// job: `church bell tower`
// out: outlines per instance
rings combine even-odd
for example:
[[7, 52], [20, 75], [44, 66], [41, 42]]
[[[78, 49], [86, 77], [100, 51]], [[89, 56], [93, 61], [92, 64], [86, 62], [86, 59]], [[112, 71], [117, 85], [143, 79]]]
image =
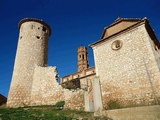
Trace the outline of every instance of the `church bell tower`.
[[84, 46], [80, 46], [78, 49], [78, 72], [82, 71], [88, 68], [89, 68], [88, 56], [88, 52], [86, 47]]

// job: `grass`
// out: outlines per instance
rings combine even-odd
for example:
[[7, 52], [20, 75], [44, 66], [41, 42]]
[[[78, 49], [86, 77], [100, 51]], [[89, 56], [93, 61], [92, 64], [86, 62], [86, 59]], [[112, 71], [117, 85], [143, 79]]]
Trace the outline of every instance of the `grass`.
[[108, 102], [107, 105], [107, 109], [111, 110], [112, 109], [118, 109], [122, 108], [122, 107], [118, 101], [114, 101], [112, 100]]
[[79, 120], [77, 119], [82, 118], [82, 120], [87, 120], [87, 117], [92, 116], [93, 116], [93, 113], [89, 112], [80, 111], [74, 110], [58, 110], [56, 109], [52, 106], [35, 106], [31, 107], [15, 108], [5, 108], [5, 106], [1, 106], [0, 109], [0, 120], [2, 119], [3, 120], [34, 120]]

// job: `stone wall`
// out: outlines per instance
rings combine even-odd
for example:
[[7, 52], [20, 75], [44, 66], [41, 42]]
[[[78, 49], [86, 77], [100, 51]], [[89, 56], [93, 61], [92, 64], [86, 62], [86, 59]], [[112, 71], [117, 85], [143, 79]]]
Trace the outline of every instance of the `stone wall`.
[[97, 75], [95, 74], [91, 74], [91, 75], [84, 77], [80, 79], [80, 83], [81, 89], [88, 90], [89, 90], [92, 85], [91, 84], [91, 80], [95, 78], [94, 77]]
[[58, 84], [57, 80], [57, 76], [58, 74], [56, 70], [56, 67], [47, 67], [48, 57], [48, 38], [51, 33], [51, 30], [49, 26], [44, 22], [42, 20], [32, 19], [26, 18], [28, 19], [23, 19], [19, 24], [20, 32], [15, 62], [11, 84], [8, 98], [7, 102], [7, 106], [15, 108], [16, 107], [30, 106], [37, 105], [53, 105], [57, 103], [59, 101], [66, 101], [66, 109], [78, 109], [83, 108], [84, 104], [83, 99], [84, 101], [83, 91], [70, 91], [63, 88]]
[[33, 79], [33, 83], [31, 95], [31, 100], [30, 105], [53, 105], [60, 101], [65, 101], [65, 109], [83, 109], [84, 105], [84, 92], [85, 91], [81, 90], [74, 91], [62, 88], [59, 84], [56, 79], [57, 73], [56, 67], [41, 67], [36, 65]]
[[[35, 64], [32, 87], [31, 92], [31, 96], [27, 105], [25, 102], [26, 102], [24, 99], [23, 104], [22, 104], [18, 106], [7, 106], [10, 107], [18, 107], [29, 106], [46, 105], [54, 105], [58, 102], [61, 101], [65, 101], [65, 109], [76, 109], [81, 110], [79, 109], [84, 109], [84, 91], [82, 90], [77, 90], [75, 91], [62, 88], [62, 86], [58, 83], [56, 78], [58, 73], [57, 72], [56, 67], [43, 67], [36, 65]], [[23, 91], [22, 91], [20, 95], [23, 94]], [[18, 100], [17, 101], [18, 103]]]
[[147, 106], [139, 107], [129, 108], [117, 109], [104, 111], [103, 110], [102, 115], [109, 117], [110, 119], [117, 120], [160, 120], [160, 106], [158, 105], [154, 105], [156, 106]]
[[[58, 83], [56, 78], [58, 73], [57, 72], [56, 67], [43, 67], [36, 65], [35, 64], [35, 69], [34, 71], [32, 87], [31, 92], [31, 96], [27, 105], [25, 102], [26, 102], [24, 99], [23, 104], [22, 104], [18, 106], [7, 106], [10, 107], [19, 107], [28, 106], [45, 105], [54, 105], [58, 102], [61, 101], [65, 101], [65, 109], [76, 109], [81, 110], [79, 109], [84, 109], [84, 91], [82, 90], [70, 90], [62, 88], [62, 86]], [[23, 94], [23, 91], [19, 94], [19, 95]], [[17, 101], [18, 103], [18, 100]]]
[[83, 90], [79, 90], [75, 91], [65, 90], [64, 92], [65, 100], [65, 104], [64, 109], [71, 109], [80, 110], [84, 110], [84, 91]]
[[36, 65], [35, 67], [33, 79], [31, 94], [31, 105], [51, 105], [55, 104], [59, 101], [64, 101], [64, 89], [58, 83], [56, 79], [57, 73], [56, 67], [41, 67]]
[[[100, 43], [93, 47], [96, 70], [96, 75], [100, 77], [100, 81], [101, 85], [103, 101], [103, 106], [106, 107], [107, 103], [111, 100], [119, 101], [122, 105], [139, 105], [154, 104], [155, 102], [155, 98], [156, 98], [160, 97], [160, 74], [158, 66], [154, 52], [155, 52], [155, 50], [152, 45], [153, 43], [145, 27], [145, 24], [143, 24], [139, 26], [122, 33], [109, 38], [107, 40]], [[113, 50], [111, 46], [114, 41], [115, 41], [119, 39], [122, 43], [122, 47], [118, 50]]]
[[[35, 66], [36, 64], [40, 66], [47, 66], [48, 58], [48, 39], [50, 31], [50, 29], [44, 23], [44, 25], [41, 23], [42, 21], [37, 22], [35, 19], [25, 19], [21, 21], [25, 21], [28, 20], [28, 22], [23, 22], [25, 23], [20, 24], [20, 31], [17, 49], [13, 72], [11, 86], [10, 84], [10, 89], [8, 97], [7, 105], [10, 107], [23, 106], [23, 104], [28, 105], [29, 105], [31, 95], [32, 87], [33, 77]], [[43, 29], [44, 27], [46, 30], [45, 32]]]

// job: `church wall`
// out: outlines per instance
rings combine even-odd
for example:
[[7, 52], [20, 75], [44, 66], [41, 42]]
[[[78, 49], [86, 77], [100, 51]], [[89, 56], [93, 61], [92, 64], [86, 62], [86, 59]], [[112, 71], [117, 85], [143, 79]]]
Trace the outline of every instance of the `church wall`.
[[[151, 44], [151, 40], [145, 28], [144, 24], [142, 24], [142, 25], [126, 32], [117, 36], [115, 36], [109, 39], [108, 40], [98, 44], [95, 46], [93, 46], [94, 55], [96, 70], [96, 75], [100, 77], [100, 81], [101, 85], [102, 93], [103, 106], [106, 107], [106, 104], [111, 100], [119, 101], [122, 105], [146, 105], [155, 103], [155, 99], [154, 95], [155, 95], [160, 98], [160, 75], [157, 63], [155, 57], [153, 49]], [[112, 43], [116, 40], [120, 40], [122, 43], [122, 47], [118, 50], [113, 50], [111, 47]]]

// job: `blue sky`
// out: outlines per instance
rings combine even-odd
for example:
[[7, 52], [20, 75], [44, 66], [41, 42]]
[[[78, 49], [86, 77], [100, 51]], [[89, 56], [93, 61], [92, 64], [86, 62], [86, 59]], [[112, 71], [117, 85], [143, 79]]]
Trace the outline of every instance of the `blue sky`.
[[[27, 17], [30, 18], [36, 18], [43, 19], [46, 23], [50, 25], [52, 29], [52, 33], [49, 39], [49, 51], [48, 66], [57, 66], [58, 72], [60, 77], [61, 77], [74, 72], [77, 72], [77, 48], [81, 45], [87, 46], [95, 41], [99, 40], [104, 28], [113, 22], [118, 16], [126, 18], [142, 18], [147, 17], [149, 20], [158, 38], [160, 38], [160, 0], [0, 0], [0, 56], [0, 93], [7, 97], [10, 85], [14, 65], [14, 61], [16, 52], [19, 33], [18, 26], [18, 22], [22, 19]], [[89, 60], [90, 66], [94, 66], [94, 62], [92, 49], [88, 47], [89, 53]]]

